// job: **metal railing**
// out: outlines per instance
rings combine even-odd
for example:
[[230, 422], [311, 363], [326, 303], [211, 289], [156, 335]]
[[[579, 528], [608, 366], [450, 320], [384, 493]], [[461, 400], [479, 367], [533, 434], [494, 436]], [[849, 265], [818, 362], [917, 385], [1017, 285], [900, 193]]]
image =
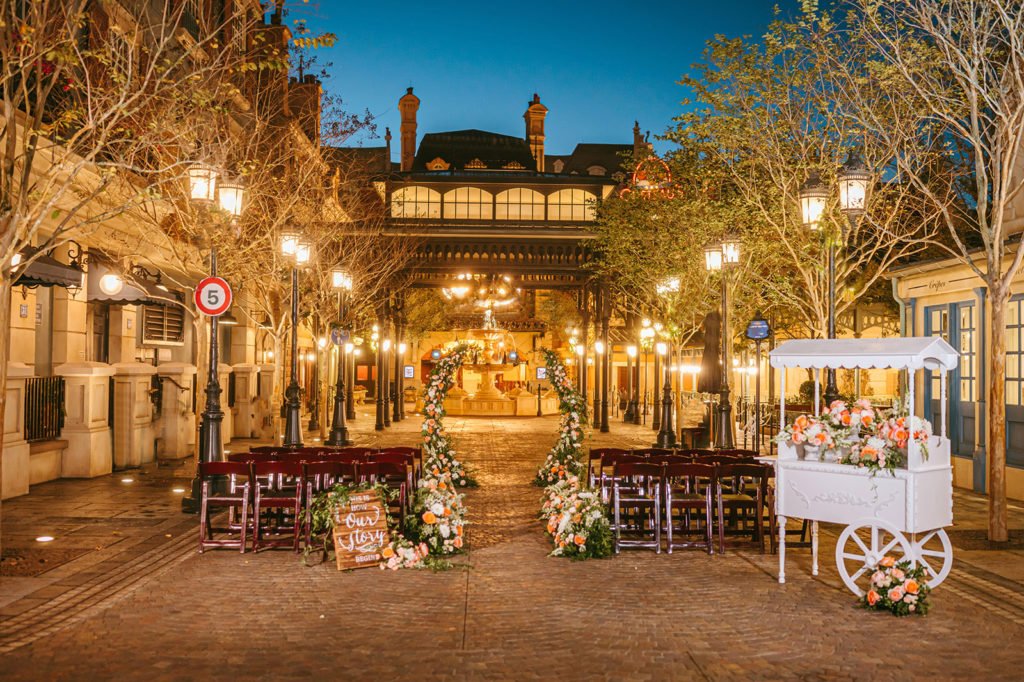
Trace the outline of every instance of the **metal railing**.
[[65, 420], [65, 381], [63, 377], [33, 377], [26, 380], [24, 404], [24, 428], [26, 440], [30, 442], [53, 440], [59, 438]]

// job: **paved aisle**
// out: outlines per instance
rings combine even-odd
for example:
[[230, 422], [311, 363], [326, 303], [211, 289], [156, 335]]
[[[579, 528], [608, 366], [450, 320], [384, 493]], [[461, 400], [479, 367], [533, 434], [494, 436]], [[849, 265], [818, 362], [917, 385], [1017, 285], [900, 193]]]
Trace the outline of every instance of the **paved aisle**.
[[[807, 550], [793, 550], [787, 586], [774, 583], [775, 557], [745, 552], [709, 557], [697, 551], [669, 555], [636, 550], [610, 560], [578, 563], [546, 557], [549, 548], [535, 516], [540, 493], [529, 481], [553, 440], [557, 419], [489, 420], [451, 419], [447, 422], [462, 455], [474, 468], [481, 487], [465, 494], [471, 514], [469, 567], [442, 573], [364, 570], [342, 575], [327, 565], [305, 569], [293, 554], [277, 551], [245, 556], [223, 551], [198, 555], [189, 547], [164, 547], [167, 559], [151, 568], [126, 561], [119, 567], [104, 564], [108, 575], [136, 576], [136, 585], [113, 602], [46, 622], [53, 632], [17, 648], [0, 656], [0, 678], [5, 680], [98, 679], [195, 680], [227, 675], [238, 679], [557, 679], [747, 679], [792, 677], [838, 679], [904, 679], [911, 676], [1018, 678], [1024, 606], [1020, 584], [961, 563], [962, 575], [937, 592], [932, 617], [900, 621], [855, 609], [826, 558], [821, 578], [809, 577]], [[382, 438], [361, 432], [361, 442], [411, 442], [419, 427], [412, 418]], [[648, 442], [651, 431], [632, 427], [625, 435], [599, 437], [595, 442]], [[830, 557], [832, 540], [826, 534], [821, 556]], [[1019, 563], [1019, 553], [998, 553]], [[0, 615], [0, 634], [11, 618]]]

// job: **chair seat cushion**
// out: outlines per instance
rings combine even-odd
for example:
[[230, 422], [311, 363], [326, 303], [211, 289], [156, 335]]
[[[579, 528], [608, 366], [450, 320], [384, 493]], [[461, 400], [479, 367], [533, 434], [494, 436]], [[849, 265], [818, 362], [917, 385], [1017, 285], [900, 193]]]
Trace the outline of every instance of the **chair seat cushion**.
[[750, 495], [742, 494], [722, 494], [721, 498], [723, 502], [729, 502], [755, 504], [756, 503], [756, 499]]

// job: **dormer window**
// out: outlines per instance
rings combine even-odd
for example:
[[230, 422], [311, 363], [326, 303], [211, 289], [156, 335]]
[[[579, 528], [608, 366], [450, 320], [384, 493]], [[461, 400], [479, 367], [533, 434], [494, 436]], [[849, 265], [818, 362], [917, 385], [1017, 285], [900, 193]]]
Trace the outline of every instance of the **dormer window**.
[[565, 165], [564, 160], [558, 159], [552, 164], [552, 168], [554, 173], [558, 174], [562, 173]]
[[487, 169], [487, 165], [478, 158], [474, 158], [474, 159], [468, 162], [465, 167], [467, 169]]
[[426, 167], [428, 171], [445, 171], [450, 168], [450, 164], [440, 157], [437, 157], [431, 161], [427, 162]]
[[607, 175], [607, 171], [605, 167], [598, 165], [592, 165], [587, 168], [587, 173], [592, 176], [603, 176]]

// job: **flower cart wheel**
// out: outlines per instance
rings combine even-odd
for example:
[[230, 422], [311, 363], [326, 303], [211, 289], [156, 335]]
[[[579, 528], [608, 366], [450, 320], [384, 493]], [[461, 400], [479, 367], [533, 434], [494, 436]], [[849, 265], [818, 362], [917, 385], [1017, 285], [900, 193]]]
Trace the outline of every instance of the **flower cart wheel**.
[[865, 592], [862, 586], [867, 585], [874, 570], [883, 557], [890, 554], [897, 561], [914, 558], [913, 546], [899, 529], [887, 522], [877, 519], [866, 519], [847, 526], [842, 532], [836, 544], [836, 563], [839, 574], [846, 586], [858, 597], [862, 596]]
[[952, 545], [944, 528], [913, 536], [912, 547], [916, 563], [924, 567], [931, 577], [927, 582], [930, 588], [936, 587], [946, 579], [952, 567]]

